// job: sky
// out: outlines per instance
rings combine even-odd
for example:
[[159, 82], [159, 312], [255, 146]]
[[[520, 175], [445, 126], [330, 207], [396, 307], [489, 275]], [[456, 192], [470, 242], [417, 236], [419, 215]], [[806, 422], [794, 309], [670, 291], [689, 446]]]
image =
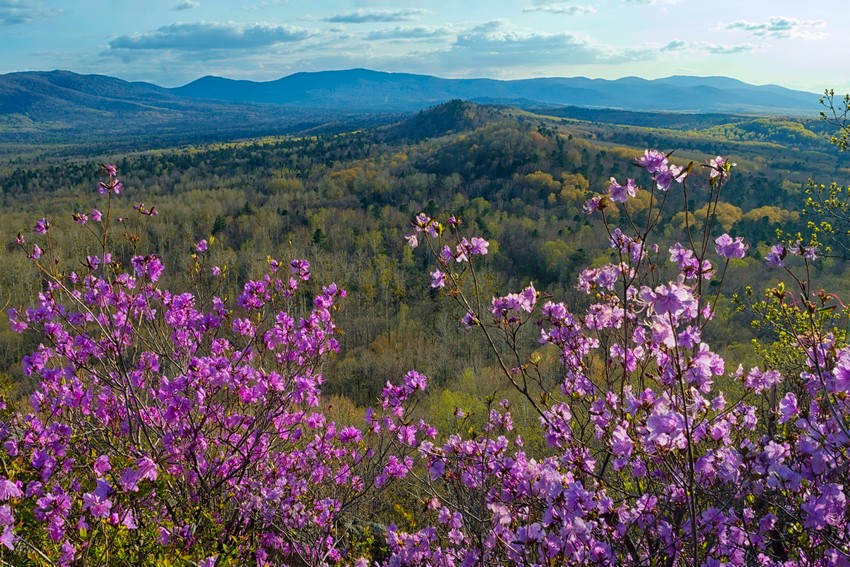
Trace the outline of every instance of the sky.
[[627, 76], [655, 78], [677, 75], [725, 75], [755, 84], [774, 84], [819, 93], [828, 88], [850, 93], [850, 58], [843, 50], [850, 14], [843, 0], [711, 0], [421, 0], [417, 2], [393, 0], [0, 0], [0, 72], [64, 69], [80, 73], [99, 73], [173, 88], [205, 75], [264, 81], [299, 72], [361, 67], [384, 71], [428, 74], [443, 77], [485, 77], [508, 79], [552, 76], [612, 79]]

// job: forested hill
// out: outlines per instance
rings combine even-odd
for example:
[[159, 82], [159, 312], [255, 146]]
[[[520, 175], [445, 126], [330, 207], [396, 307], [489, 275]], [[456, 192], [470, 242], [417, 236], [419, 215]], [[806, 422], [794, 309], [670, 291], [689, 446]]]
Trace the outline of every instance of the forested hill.
[[[505, 292], [530, 282], [566, 301], [584, 301], [574, 288], [579, 269], [609, 260], [611, 252], [604, 229], [585, 215], [581, 207], [591, 193], [606, 192], [611, 175], [621, 180], [642, 175], [630, 162], [648, 147], [672, 151], [674, 162], [701, 164], [718, 153], [737, 162], [727, 193], [722, 196], [715, 229], [746, 237], [753, 251], [737, 265], [730, 291], [741, 281], [768, 281], [762, 260], [778, 229], [804, 230], [807, 219], [802, 216], [807, 178], [826, 182], [850, 177], [850, 162], [832, 149], [818, 122], [731, 117], [686, 123], [682, 116], [668, 115], [669, 128], [634, 126], [647, 118], [628, 114], [630, 124], [614, 125], [453, 100], [389, 125], [332, 133], [274, 137], [128, 153], [110, 149], [85, 159], [4, 157], [0, 162], [0, 238], [9, 243], [19, 231], [30, 235], [34, 219], [46, 217], [54, 227], [53, 234], [76, 234], [71, 214], [91, 207], [100, 162], [116, 162], [127, 191], [112, 202], [133, 223], [131, 205], [143, 202], [161, 213], [150, 223], [143, 250], [169, 258], [165, 279], [176, 285], [197, 275], [190, 271], [192, 243], [214, 235], [210, 260], [227, 267], [223, 293], [230, 293], [263, 268], [266, 258], [309, 258], [321, 281], [335, 280], [350, 293], [340, 318], [347, 333], [341, 338], [345, 350], [330, 373], [330, 391], [354, 396], [365, 405], [385, 382], [414, 366], [428, 372], [439, 383], [487, 365], [486, 357], [466, 341], [454, 336], [450, 353], [440, 338], [459, 318], [449, 303], [439, 303], [429, 289], [425, 259], [403, 244], [413, 216], [420, 211], [458, 214], [469, 232], [487, 237], [492, 244], [484, 266], [487, 290]], [[9, 305], [24, 304], [41, 289], [29, 260], [9, 247], [0, 286]], [[6, 351], [0, 354], [0, 369], [20, 379], [20, 357], [27, 347], [5, 329]], [[664, 227], [670, 238], [683, 238], [684, 216], [672, 214], [682, 193], [671, 192]], [[846, 287], [845, 264], [828, 260], [817, 265], [834, 289]], [[78, 234], [66, 242], [53, 241], [72, 258], [92, 253], [96, 246]], [[715, 337], [724, 348], [738, 348], [749, 340], [746, 323], [737, 322], [725, 336]], [[480, 399], [481, 383], [456, 385]], [[651, 204], [642, 197], [629, 204], [631, 214]], [[727, 309], [720, 317], [735, 317]]]
[[699, 77], [677, 76], [653, 80], [630, 77], [614, 80], [578, 78], [546, 78], [519, 80], [467, 79], [450, 79], [403, 73], [388, 73], [362, 69], [353, 70], [298, 73], [269, 82], [238, 81], [215, 77], [205, 77], [172, 91], [179, 94], [199, 98], [298, 105], [304, 107], [327, 107], [393, 110], [411, 110], [457, 98], [494, 103], [527, 105], [532, 102], [560, 105], [568, 104], [588, 107], [639, 110], [646, 109], [710, 112], [784, 112], [812, 114], [817, 102], [817, 95], [783, 88], [775, 85], [757, 86], [724, 77]]
[[615, 109], [620, 113], [653, 109], [658, 112], [719, 113], [733, 111], [746, 114], [782, 113], [793, 116], [812, 116], [818, 112], [817, 95], [771, 85], [757, 86], [722, 77], [672, 77], [650, 81], [633, 77], [614, 80], [575, 78], [549, 78], [509, 81], [482, 79], [445, 79], [436, 77], [355, 69], [314, 73], [299, 73], [268, 82], [237, 81], [216, 77], [205, 77], [179, 88], [167, 88], [100, 75], [81, 75], [65, 71], [11, 73], [0, 76], [0, 142], [73, 142], [109, 139], [114, 143], [143, 139], [147, 143], [184, 143], [297, 132], [316, 127], [339, 131], [396, 120], [400, 113], [412, 113], [456, 98], [528, 109], [552, 109], [566, 105], [588, 109]]

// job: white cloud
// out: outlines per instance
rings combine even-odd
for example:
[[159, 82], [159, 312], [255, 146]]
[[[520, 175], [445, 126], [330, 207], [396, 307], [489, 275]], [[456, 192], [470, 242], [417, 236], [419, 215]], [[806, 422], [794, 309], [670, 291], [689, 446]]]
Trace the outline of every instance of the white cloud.
[[43, 2], [37, 1], [7, 0], [0, 0], [0, 26], [23, 24], [31, 22], [51, 15], [51, 11], [44, 6]]
[[427, 11], [420, 9], [397, 9], [395, 10], [359, 10], [355, 12], [335, 15], [323, 18], [323, 21], [334, 23], [351, 23], [358, 24], [362, 23], [391, 22], [416, 20]]
[[193, 23], [178, 23], [161, 27], [156, 30], [139, 34], [118, 37], [109, 42], [110, 51], [149, 50], [202, 51], [215, 50], [240, 50], [261, 48], [281, 43], [296, 42], [310, 37], [310, 31], [289, 26], [266, 23], [242, 24], [230, 22], [195, 22]]
[[629, 4], [646, 5], [652, 6], [669, 5], [677, 4], [681, 0], [623, 0], [624, 2]]
[[444, 67], [483, 68], [549, 66], [553, 64], [566, 65], [611, 64], [657, 57], [650, 51], [613, 49], [595, 44], [592, 40], [572, 33], [544, 33], [518, 28], [503, 20], [496, 20], [479, 25], [458, 35], [457, 39], [451, 47], [439, 55]]
[[664, 46], [663, 50], [667, 52], [685, 51], [690, 52], [706, 52], [712, 54], [723, 55], [727, 55], [748, 52], [764, 47], [764, 45], [750, 43], [730, 44], [724, 44], [704, 41], [692, 42], [676, 39]]
[[555, 2], [557, 3], [536, 4], [532, 6], [525, 7], [523, 10], [524, 13], [533, 12], [547, 12], [552, 13], [574, 15], [590, 13], [596, 13], [596, 9], [591, 6], [580, 5], [567, 2]]
[[177, 4], [174, 8], [174, 10], [186, 10], [191, 9], [198, 8], [202, 5], [200, 3], [194, 0], [183, 0]]
[[796, 18], [773, 17], [765, 22], [752, 22], [745, 20], [741, 20], [726, 24], [721, 24], [720, 29], [727, 31], [739, 30], [748, 32], [756, 36], [777, 39], [822, 39], [829, 36], [827, 32], [820, 31], [828, 25], [825, 20], [800, 20]]
[[438, 40], [450, 38], [453, 34], [457, 33], [457, 28], [453, 26], [418, 26], [414, 27], [397, 27], [390, 29], [384, 29], [371, 32], [366, 35], [366, 39], [371, 40], [415, 41], [428, 40]]

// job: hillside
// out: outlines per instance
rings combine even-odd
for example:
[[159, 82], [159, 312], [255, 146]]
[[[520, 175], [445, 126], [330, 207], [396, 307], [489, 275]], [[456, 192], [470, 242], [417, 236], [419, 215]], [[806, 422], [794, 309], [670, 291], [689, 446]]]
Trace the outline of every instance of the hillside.
[[296, 109], [275, 105], [194, 99], [148, 83], [130, 82], [102, 75], [80, 75], [64, 71], [14, 73], [0, 76], [0, 142], [20, 141], [60, 142], [111, 139], [116, 142], [143, 136], [150, 143], [166, 140], [172, 143], [185, 143], [202, 139], [220, 139], [271, 133], [277, 134], [361, 118], [354, 110], [329, 112], [321, 109]]
[[172, 89], [100, 75], [80, 75], [65, 71], [11, 73], [0, 76], [0, 142], [22, 143], [103, 141], [106, 131], [112, 143], [145, 140], [149, 143], [190, 143], [302, 131], [317, 127], [342, 131], [353, 125], [366, 126], [393, 121], [402, 113], [412, 113], [453, 99], [529, 109], [558, 111], [563, 105], [584, 109], [582, 119], [592, 119], [588, 113], [615, 113], [615, 122], [628, 113], [649, 111], [665, 125], [664, 113], [681, 113], [685, 122], [694, 120], [686, 115], [708, 116], [713, 125], [725, 123], [717, 114], [779, 114], [810, 117], [818, 111], [817, 95], [771, 86], [754, 86], [723, 77], [672, 77], [650, 81], [632, 77], [615, 80], [576, 78], [550, 78], [508, 81], [485, 79], [445, 79], [432, 76], [357, 70], [298, 73], [270, 82], [238, 81], [208, 76]]
[[524, 105], [533, 102], [550, 104], [633, 110], [658, 110], [700, 112], [740, 112], [755, 113], [778, 112], [811, 115], [815, 113], [818, 96], [773, 85], [756, 86], [723, 77], [697, 77], [677, 76], [654, 80], [631, 77], [614, 80], [579, 78], [545, 78], [509, 81], [486, 79], [447, 79], [424, 75], [379, 72], [363, 69], [310, 73], [298, 73], [270, 82], [237, 81], [216, 77], [205, 77], [173, 90], [177, 94], [199, 98], [216, 99], [240, 102], [257, 102], [318, 107], [337, 107], [344, 105], [352, 108], [402, 110], [412, 110], [458, 98], [465, 100]]

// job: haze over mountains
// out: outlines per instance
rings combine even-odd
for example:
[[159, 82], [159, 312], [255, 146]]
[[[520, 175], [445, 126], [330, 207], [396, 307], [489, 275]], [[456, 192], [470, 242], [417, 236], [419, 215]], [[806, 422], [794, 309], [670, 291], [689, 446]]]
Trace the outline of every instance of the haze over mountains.
[[139, 133], [178, 136], [182, 133], [215, 133], [282, 132], [337, 121], [376, 120], [378, 115], [407, 113], [455, 99], [523, 107], [566, 106], [660, 112], [814, 115], [818, 112], [818, 95], [772, 85], [756, 86], [725, 77], [699, 77], [677, 76], [653, 80], [630, 77], [614, 80], [578, 78], [548, 78], [506, 81], [487, 79], [447, 79], [430, 76], [355, 69], [309, 73], [298, 73], [270, 82], [243, 81], [208, 76], [176, 88], [164, 88], [150, 83], [132, 82], [101, 75], [80, 75], [66, 71], [12, 73], [0, 76], [0, 139], [19, 139], [36, 134], [58, 136], [106, 129], [114, 133]]

